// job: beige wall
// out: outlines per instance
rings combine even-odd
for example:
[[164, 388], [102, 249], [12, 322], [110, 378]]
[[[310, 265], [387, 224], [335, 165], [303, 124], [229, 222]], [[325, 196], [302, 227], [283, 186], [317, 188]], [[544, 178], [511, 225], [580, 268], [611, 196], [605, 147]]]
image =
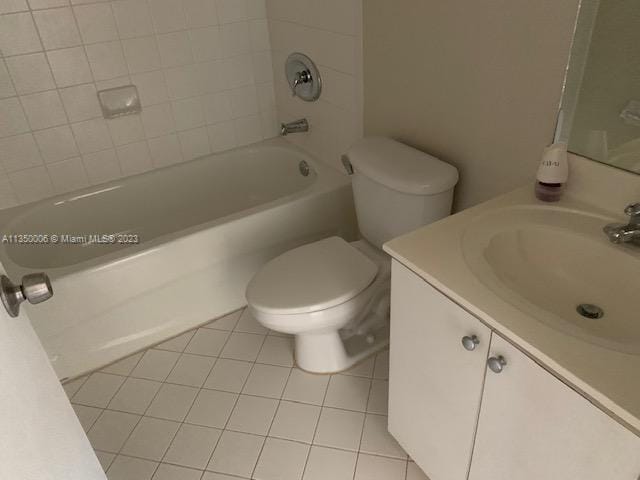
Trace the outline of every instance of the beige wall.
[[574, 24], [578, 0], [448, 0], [366, 0], [364, 5], [364, 126], [366, 135], [388, 135], [436, 155], [459, 168], [462, 177], [457, 192], [456, 208], [465, 208], [528, 182], [532, 182], [542, 148], [551, 141]]

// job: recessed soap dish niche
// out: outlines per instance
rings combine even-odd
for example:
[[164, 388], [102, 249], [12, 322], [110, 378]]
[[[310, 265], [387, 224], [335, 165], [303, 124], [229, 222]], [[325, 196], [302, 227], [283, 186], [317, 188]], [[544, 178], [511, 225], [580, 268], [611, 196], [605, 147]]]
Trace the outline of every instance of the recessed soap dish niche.
[[135, 85], [127, 85], [98, 91], [97, 93], [102, 112], [105, 119], [111, 119], [127, 115], [138, 114], [142, 111], [142, 108], [137, 88]]

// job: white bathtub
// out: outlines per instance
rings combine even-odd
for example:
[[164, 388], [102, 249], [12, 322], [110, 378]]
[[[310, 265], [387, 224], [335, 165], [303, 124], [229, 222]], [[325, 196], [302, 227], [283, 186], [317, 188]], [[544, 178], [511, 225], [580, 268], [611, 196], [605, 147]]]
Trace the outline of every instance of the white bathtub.
[[[20, 234], [48, 235], [48, 244], [2, 243], [0, 259], [14, 282], [27, 272], [46, 271], [52, 280], [54, 295], [47, 303], [25, 307], [60, 379], [71, 378], [104, 365], [239, 308], [245, 304], [244, 289], [252, 275], [264, 262], [295, 246], [336, 234], [350, 240], [357, 234], [349, 178], [315, 161], [279, 138], [251, 146], [215, 155], [46, 200], [0, 212], [0, 232], [7, 235]], [[141, 244], [99, 243], [63, 244], [63, 235], [78, 237], [104, 234], [137, 235]], [[298, 168], [301, 161], [306, 161], [311, 168], [308, 176], [303, 176]], [[52, 235], [58, 235], [58, 244], [52, 244]], [[123, 237], [115, 241], [136, 239]]]

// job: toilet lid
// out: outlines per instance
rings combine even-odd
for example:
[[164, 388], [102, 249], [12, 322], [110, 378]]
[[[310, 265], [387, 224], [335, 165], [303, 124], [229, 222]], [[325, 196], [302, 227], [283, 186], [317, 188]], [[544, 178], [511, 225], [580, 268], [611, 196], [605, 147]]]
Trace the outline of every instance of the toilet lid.
[[268, 262], [253, 278], [248, 285], [246, 293], [247, 301], [253, 308], [272, 314], [292, 314], [312, 312], [327, 309], [345, 302], [356, 296], [372, 283], [376, 276], [378, 269], [377, 265], [361, 252], [339, 237], [332, 237], [293, 249]]

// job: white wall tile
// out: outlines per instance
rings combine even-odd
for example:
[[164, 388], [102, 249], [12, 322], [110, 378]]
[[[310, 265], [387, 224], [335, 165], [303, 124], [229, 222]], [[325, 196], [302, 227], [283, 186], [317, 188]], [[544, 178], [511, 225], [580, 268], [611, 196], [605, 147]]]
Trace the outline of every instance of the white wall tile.
[[66, 125], [35, 132], [35, 138], [44, 161], [50, 163], [70, 158], [78, 154], [78, 149], [70, 127]]
[[221, 26], [220, 29], [222, 41], [223, 55], [226, 57], [232, 57], [238, 55], [249, 53], [251, 50], [251, 40], [249, 32], [249, 27], [247, 22], [238, 22], [236, 23], [226, 24]]
[[69, 0], [29, 0], [30, 7], [34, 10], [66, 6], [69, 5]]
[[163, 104], [154, 105], [144, 109], [141, 116], [143, 124], [147, 137], [151, 138], [169, 134], [175, 132], [175, 127], [171, 105], [168, 102]]
[[220, 35], [219, 27], [215, 26], [209, 26], [211, 27], [199, 28], [190, 31], [191, 46], [195, 61], [204, 61], [222, 58], [222, 43]]
[[11, 172], [35, 166], [42, 164], [41, 156], [33, 136], [31, 133], [28, 133], [0, 139], [0, 161], [6, 172]]
[[188, 99], [180, 100], [172, 102], [173, 113], [175, 121], [176, 128], [178, 131], [192, 129], [200, 126], [205, 125], [205, 115], [202, 103], [203, 103], [201, 97], [194, 97]]
[[96, 3], [94, 4], [82, 5], [74, 7], [73, 9], [78, 25], [81, 36], [84, 43], [93, 43], [118, 39], [118, 33], [110, 3]]
[[138, 115], [130, 115], [108, 120], [107, 122], [114, 144], [118, 146], [142, 140], [145, 138], [145, 134], [140, 116]]
[[9, 208], [17, 205], [18, 201], [8, 177], [3, 173], [0, 176], [0, 208]]
[[4, 98], [16, 95], [16, 93], [11, 80], [10, 75], [4, 60], [0, 58], [0, 98]]
[[168, 135], [149, 139], [148, 144], [153, 165], [158, 168], [167, 166], [181, 162], [183, 158], [179, 141], [176, 134]]
[[212, 152], [218, 152], [234, 148], [238, 145], [236, 137], [235, 128], [233, 121], [217, 123], [214, 125], [210, 125], [207, 129]]
[[34, 53], [34, 54], [15, 56], [6, 59], [7, 66], [18, 94], [26, 94], [38, 92], [55, 88], [53, 77], [45, 56], [43, 53]]
[[0, 100], [0, 138], [7, 136], [14, 135], [28, 131], [29, 127], [22, 107], [19, 100], [15, 97]]
[[230, 94], [232, 111], [233, 118], [243, 117], [256, 114], [259, 112], [259, 108], [256, 88], [252, 84], [252, 86], [243, 87], [238, 89], [231, 90]]
[[47, 167], [56, 193], [62, 193], [83, 188], [88, 186], [89, 182], [80, 157], [75, 157], [64, 161], [48, 164]]
[[218, 19], [216, 6], [216, 2], [213, 0], [183, 0], [183, 6], [186, 17], [187, 25], [191, 28], [195, 28], [209, 26], [218, 24]]
[[121, 38], [128, 38], [149, 35], [153, 34], [153, 28], [150, 11], [146, 0], [117, 0], [112, 3], [114, 13], [117, 27]]
[[233, 119], [232, 106], [232, 99], [229, 91], [219, 93], [209, 94], [202, 98], [202, 103], [205, 111], [205, 115], [207, 124], [214, 124]]
[[[252, 56], [250, 55], [241, 55], [223, 60], [222, 65], [222, 71], [225, 76], [225, 82], [226, 88], [239, 87], [253, 84], [255, 81]], [[271, 72], [269, 72], [269, 77], [271, 77]]]
[[37, 167], [21, 170], [8, 174], [9, 180], [18, 199], [21, 203], [26, 203], [38, 200], [53, 195], [54, 191], [48, 172], [44, 166]]
[[166, 86], [164, 75], [162, 71], [156, 71], [145, 73], [132, 75], [131, 78], [133, 83], [137, 86], [143, 108], [153, 105], [167, 102], [169, 98]]
[[47, 128], [63, 124], [67, 122], [67, 118], [58, 91], [52, 90], [44, 92], [37, 93], [20, 97], [26, 116], [31, 127], [34, 130]]
[[72, 48], [56, 50], [47, 52], [47, 56], [52, 70], [55, 81], [58, 87], [64, 87], [91, 82], [93, 78], [85, 52], [84, 47], [72, 47]]
[[154, 36], [142, 37], [122, 40], [122, 44], [129, 72], [133, 74], [156, 70], [161, 67], [160, 56], [156, 40]]
[[193, 56], [191, 48], [191, 44], [188, 32], [184, 31], [157, 35], [158, 47], [163, 68], [164, 67], [173, 67], [193, 63]]
[[248, 19], [246, 2], [242, 0], [216, 0], [219, 21], [222, 24], [238, 22]]
[[165, 33], [173, 31], [183, 30], [186, 26], [186, 20], [181, 1], [173, 0], [150, 0], [152, 18], [156, 32], [161, 33]]
[[234, 124], [236, 132], [236, 138], [239, 145], [245, 145], [257, 142], [263, 139], [262, 134], [262, 123], [260, 117], [257, 115], [240, 118], [234, 120]]
[[178, 135], [184, 159], [189, 160], [209, 154], [211, 151], [208, 138], [207, 129], [204, 127], [194, 129], [181, 132]]
[[267, 19], [262, 20], [254, 20], [249, 23], [251, 50], [255, 52], [266, 51], [270, 50], [270, 43]]
[[71, 127], [79, 149], [82, 154], [91, 153], [107, 149], [112, 147], [112, 141], [105, 120], [100, 118], [78, 123], [72, 124]]
[[0, 53], [5, 56], [22, 54], [39, 51], [42, 49], [36, 28], [30, 13], [16, 13], [18, 14], [4, 15], [0, 16]]
[[86, 46], [86, 51], [95, 80], [106, 80], [125, 75], [128, 73], [126, 63], [123, 52], [121, 42], [106, 42]]
[[63, 48], [79, 45], [82, 41], [71, 9], [67, 7], [33, 12], [33, 16], [45, 48], [47, 50]]
[[103, 151], [87, 154], [82, 157], [84, 165], [90, 181], [94, 185], [110, 181], [118, 178], [122, 175], [116, 153], [114, 149], [110, 149]]
[[152, 164], [148, 146], [145, 141], [139, 142], [121, 146], [116, 149], [121, 168], [124, 175], [133, 175], [145, 172], [152, 168]]
[[263, 19], [267, 18], [266, 0], [247, 0], [247, 15], [249, 19]]
[[95, 86], [92, 84], [86, 84], [66, 88], [59, 91], [63, 102], [64, 107], [71, 122], [78, 122], [95, 118], [101, 117], [102, 114], [97, 95]]
[[28, 5], [26, 0], [3, 0], [0, 4], [0, 14], [19, 12], [28, 10]]

